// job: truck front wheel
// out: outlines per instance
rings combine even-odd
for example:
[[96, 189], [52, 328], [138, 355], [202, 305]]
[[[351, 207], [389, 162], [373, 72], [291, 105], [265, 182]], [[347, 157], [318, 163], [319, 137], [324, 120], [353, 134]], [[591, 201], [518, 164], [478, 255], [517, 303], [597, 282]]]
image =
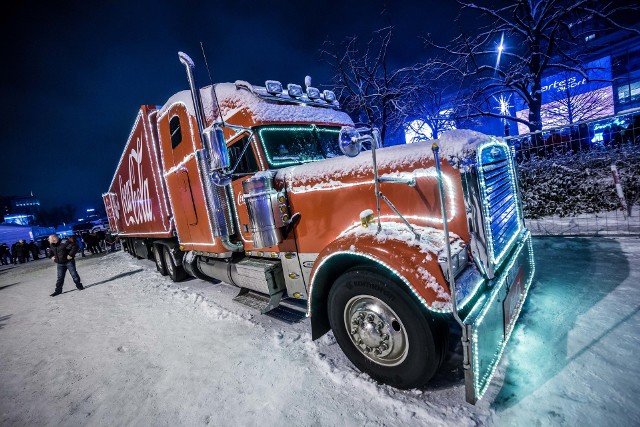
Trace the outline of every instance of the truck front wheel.
[[432, 319], [427, 318], [420, 306], [400, 287], [404, 286], [373, 268], [357, 267], [349, 270], [339, 277], [330, 290], [328, 304], [330, 324], [337, 341], [344, 353], [354, 365], [377, 381], [402, 389], [421, 387], [433, 376], [440, 364], [443, 352], [438, 346], [444, 344], [436, 337], [441, 337], [444, 331], [437, 330], [438, 326]]

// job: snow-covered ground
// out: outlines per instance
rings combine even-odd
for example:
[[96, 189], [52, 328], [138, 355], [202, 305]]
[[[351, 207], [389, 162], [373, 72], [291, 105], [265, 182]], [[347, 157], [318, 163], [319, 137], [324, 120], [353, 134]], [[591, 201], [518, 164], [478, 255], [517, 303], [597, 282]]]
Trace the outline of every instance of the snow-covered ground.
[[87, 290], [78, 292], [68, 277], [63, 295], [51, 299], [56, 267], [46, 259], [0, 271], [0, 425], [258, 425], [262, 426], [463, 425], [639, 425], [640, 366], [636, 352], [640, 351], [640, 239], [537, 238], [533, 243], [538, 265], [535, 283], [497, 377], [484, 399], [475, 407], [465, 403], [458, 355], [454, 353], [429, 386], [421, 390], [401, 391], [378, 385], [352, 367], [330, 334], [315, 343], [310, 338], [308, 320], [290, 326], [232, 301], [238, 289], [225, 285], [192, 280], [177, 284], [157, 274], [152, 262], [135, 260], [121, 252], [78, 260], [78, 269]]

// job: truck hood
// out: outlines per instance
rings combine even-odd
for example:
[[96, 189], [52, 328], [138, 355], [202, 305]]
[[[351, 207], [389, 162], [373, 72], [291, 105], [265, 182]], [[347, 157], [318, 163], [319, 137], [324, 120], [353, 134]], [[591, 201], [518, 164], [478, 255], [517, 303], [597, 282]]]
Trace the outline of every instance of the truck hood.
[[[467, 130], [453, 130], [445, 133], [437, 140], [421, 142], [378, 149], [376, 153], [379, 172], [380, 176], [397, 176], [406, 173], [431, 173], [430, 169], [435, 166], [432, 148], [432, 144], [437, 142], [440, 147], [441, 157], [447, 159], [454, 167], [460, 164], [462, 159], [474, 156], [479, 145], [488, 141], [491, 137], [475, 131]], [[373, 168], [372, 157], [369, 152], [362, 152], [358, 157], [352, 158], [343, 156], [281, 169], [277, 172], [276, 179], [285, 181], [287, 190], [294, 193], [309, 191], [334, 189], [369, 180], [373, 183]]]

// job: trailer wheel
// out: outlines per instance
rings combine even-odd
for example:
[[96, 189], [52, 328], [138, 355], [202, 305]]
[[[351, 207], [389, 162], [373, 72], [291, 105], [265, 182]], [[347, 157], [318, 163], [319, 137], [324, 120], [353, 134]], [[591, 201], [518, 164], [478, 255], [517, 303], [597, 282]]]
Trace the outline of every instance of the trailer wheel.
[[428, 382], [440, 365], [444, 351], [440, 348], [442, 341], [436, 338], [445, 334], [434, 321], [428, 318], [421, 307], [402, 289], [403, 285], [389, 278], [376, 269], [367, 267], [357, 267], [347, 271], [337, 279], [330, 291], [328, 301], [329, 319], [335, 338], [345, 354], [354, 365], [377, 381], [402, 389], [419, 387]]
[[164, 262], [164, 250], [162, 245], [155, 245], [154, 248], [154, 258], [156, 266], [157, 271], [163, 276], [169, 275], [168, 274], [167, 268]]
[[163, 249], [162, 252], [164, 256], [163, 256], [168, 274], [172, 280], [172, 281], [176, 282], [180, 282], [186, 278], [186, 273], [182, 266], [177, 266], [174, 261], [171, 255], [169, 250]]

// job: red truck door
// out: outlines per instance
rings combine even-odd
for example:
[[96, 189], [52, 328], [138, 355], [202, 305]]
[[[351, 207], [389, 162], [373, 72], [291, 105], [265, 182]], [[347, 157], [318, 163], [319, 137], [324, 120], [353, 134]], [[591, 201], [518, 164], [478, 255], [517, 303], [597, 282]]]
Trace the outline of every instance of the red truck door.
[[204, 189], [197, 154], [202, 148], [195, 119], [184, 103], [175, 103], [159, 114], [158, 123], [158, 129], [164, 166], [164, 174], [170, 199], [174, 214], [174, 222], [180, 243], [189, 249], [215, 251], [216, 242], [213, 237], [205, 199]]

